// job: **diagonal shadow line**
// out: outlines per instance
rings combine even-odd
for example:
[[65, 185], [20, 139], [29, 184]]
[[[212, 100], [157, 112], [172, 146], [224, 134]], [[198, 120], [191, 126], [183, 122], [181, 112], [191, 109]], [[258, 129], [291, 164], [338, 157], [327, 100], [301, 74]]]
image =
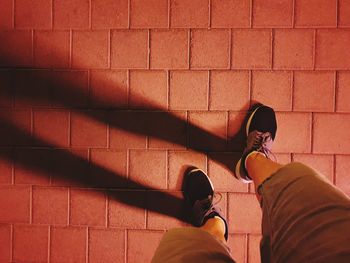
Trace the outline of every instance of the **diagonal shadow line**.
[[[150, 106], [146, 109], [138, 108], [130, 108], [125, 109], [124, 105], [115, 105], [115, 107], [107, 109], [103, 108], [94, 108], [98, 111], [91, 110], [91, 106], [88, 104], [89, 96], [84, 90], [84, 86], [78, 83], [72, 83], [68, 81], [63, 81], [57, 76], [52, 75], [51, 81], [47, 79], [47, 72], [44, 70], [36, 70], [36, 74], [32, 80], [38, 85], [45, 84], [49, 81], [51, 86], [59, 88], [60, 96], [51, 96], [50, 100], [54, 103], [63, 107], [72, 109], [80, 114], [92, 119], [100, 123], [108, 124], [110, 128], [120, 129], [133, 134], [148, 136], [185, 148], [191, 149], [198, 152], [216, 151], [229, 150], [227, 139], [223, 138], [204, 129], [177, 116], [165, 109], [155, 104], [143, 97], [137, 96], [134, 101]], [[48, 100], [46, 92], [34, 92], [31, 89], [25, 88], [15, 92], [16, 99], [30, 99], [40, 101]], [[107, 96], [101, 98], [93, 98], [93, 105], [106, 105], [110, 104], [109, 97]], [[198, 138], [209, 143], [197, 143], [187, 139], [189, 133], [193, 134]], [[126, 120], [117, 116], [123, 113], [137, 120], [124, 121]], [[222, 163], [221, 160], [213, 156], [212, 159], [231, 169], [226, 163]], [[11, 95], [3, 91], [0, 96], [5, 97]], [[106, 82], [100, 84], [101, 86], [110, 84]], [[240, 152], [243, 149], [233, 149]], [[54, 70], [50, 72], [63, 72]], [[30, 86], [31, 82], [24, 85]], [[231, 140], [238, 140], [233, 137]], [[119, 86], [115, 88], [121, 90]], [[104, 112], [108, 114], [100, 114]]]
[[[73, 154], [65, 150], [56, 150], [53, 159], [48, 158], [50, 164], [46, 163], [39, 166], [29, 158], [20, 155], [16, 157], [16, 161], [29, 168], [49, 174], [54, 178], [66, 179], [73, 183], [78, 183], [79, 187], [100, 188], [111, 198], [131, 206], [142, 208], [178, 219], [187, 223], [187, 219], [181, 215], [177, 209], [173, 209], [173, 207], [182, 207], [183, 199], [172, 195], [161, 190], [150, 187], [132, 180], [103, 167], [97, 164], [93, 164], [82, 157]], [[133, 190], [140, 189], [146, 191], [156, 191], [158, 197], [166, 204], [172, 204], [168, 207], [158, 206], [147, 202], [143, 203], [136, 199], [130, 198], [126, 196], [119, 195], [113, 191], [108, 191], [112, 189], [115, 190], [115, 186], [128, 186], [128, 189]], [[14, 136], [19, 137], [27, 141], [31, 141], [36, 144], [42, 144], [49, 145], [48, 142], [36, 137], [34, 137], [7, 121], [0, 118], [1, 129], [11, 132]], [[0, 151], [0, 156], [11, 161], [13, 157], [10, 151]], [[74, 171], [67, 171], [74, 166]]]
[[[201, 152], [204, 152], [208, 149], [203, 149], [189, 145], [181, 136], [174, 136], [174, 132], [166, 132], [158, 127], [154, 127], [155, 123], [151, 121], [151, 125], [129, 125], [128, 122], [123, 122], [114, 120], [107, 115], [102, 115], [97, 112], [91, 111], [81, 111], [79, 112], [101, 123], [105, 123], [112, 127], [124, 130], [131, 133], [144, 135], [153, 137]], [[103, 174], [103, 178], [100, 176], [86, 176], [86, 173], [80, 173], [72, 175], [68, 173], [67, 169], [68, 165], [57, 166], [57, 169], [53, 175], [73, 180], [79, 183], [93, 188], [99, 186], [103, 180], [103, 186], [107, 187], [111, 185], [127, 185], [132, 188], [139, 188], [149, 190], [159, 190], [140, 184], [97, 165], [92, 168], [98, 173]], [[184, 132], [186, 135], [189, 129], [200, 138], [205, 138], [217, 144], [226, 145], [226, 138], [224, 139], [182, 119], [165, 110], [158, 106], [151, 103], [144, 98], [138, 97], [136, 100], [144, 104], [148, 104], [152, 110], [146, 114], [162, 114], [163, 121], [162, 126], [171, 123], [173, 127], [186, 127], [184, 131], [178, 130], [175, 132]], [[68, 81], [62, 81], [58, 76], [51, 78], [50, 84], [60, 88], [60, 92], [66, 96], [66, 99], [59, 96], [51, 96], [51, 99], [58, 105], [75, 110], [83, 110], [89, 105], [85, 102], [80, 104], [73, 100], [78, 98], [78, 101], [88, 101], [88, 94], [82, 92], [84, 87], [76, 83], [72, 83]], [[33, 142], [33, 145], [48, 145], [53, 148], [53, 145], [39, 138], [34, 138], [26, 132], [19, 129], [11, 124], [4, 122], [3, 129], [7, 129], [11, 133], [23, 139]], [[87, 161], [66, 151], [61, 151], [60, 158], [61, 163], [84, 167], [83, 170], [91, 166]], [[44, 101], [48, 98], [46, 93], [36, 92], [34, 94], [32, 89], [25, 89], [20, 92], [16, 92], [16, 98], [26, 99], [30, 98], [40, 101]], [[170, 209], [166, 211], [161, 207], [153, 206], [148, 208], [153, 211], [171, 216], [183, 220], [178, 211]], [[172, 204], [177, 204], [183, 200], [166, 193], [161, 193], [161, 198], [165, 203]], [[53, 172], [44, 165], [37, 167], [27, 159], [21, 158], [19, 162], [28, 167], [45, 171], [46, 172]], [[124, 199], [119, 196], [113, 196], [117, 199], [127, 204], [144, 208], [140, 203], [134, 200]], [[33, 80], [37, 83], [47, 83], [47, 74], [37, 74]], [[108, 97], [98, 99], [94, 98], [96, 104], [103, 105], [108, 101]], [[211, 158], [231, 169], [231, 166], [221, 162], [219, 158], [211, 156]], [[3, 65], [15, 58], [7, 58], [2, 54]], [[5, 92], [0, 96], [5, 97], [13, 94]], [[29, 71], [35, 68], [23, 68], [19, 70], [27, 70]], [[2, 154], [5, 159], [11, 157], [3, 153]], [[106, 110], [113, 115], [113, 110]], [[147, 120], [143, 119], [142, 121], [147, 124]], [[45, 72], [40, 70], [36, 69], [37, 72]], [[15, 67], [8, 70], [19, 69]], [[30, 82], [25, 84], [30, 86]]]

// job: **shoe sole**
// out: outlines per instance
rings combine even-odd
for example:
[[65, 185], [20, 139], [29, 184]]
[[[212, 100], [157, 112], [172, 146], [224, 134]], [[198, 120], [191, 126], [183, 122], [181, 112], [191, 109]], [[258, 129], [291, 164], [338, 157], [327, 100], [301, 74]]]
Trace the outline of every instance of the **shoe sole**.
[[[241, 157], [236, 165], [235, 170], [235, 175], [234, 173], [235, 178], [239, 180], [239, 181], [247, 184], [252, 183], [252, 180], [248, 180], [240, 176], [240, 168], [242, 163], [242, 159]], [[259, 106], [252, 112], [248, 119], [246, 126], [246, 136], [248, 136], [249, 132], [250, 125], [253, 117], [255, 113], [258, 109], [262, 107], [263, 106]]]

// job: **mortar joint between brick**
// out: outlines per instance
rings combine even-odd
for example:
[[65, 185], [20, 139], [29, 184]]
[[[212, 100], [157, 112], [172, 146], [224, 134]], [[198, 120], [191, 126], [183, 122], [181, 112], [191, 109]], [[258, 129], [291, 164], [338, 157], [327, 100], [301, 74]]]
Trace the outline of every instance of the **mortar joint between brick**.
[[14, 228], [13, 224], [10, 224], [10, 244], [11, 242], [10, 247], [10, 258], [11, 262], [13, 262], [14, 246]]
[[332, 170], [333, 174], [333, 184], [336, 185], [337, 181], [336, 166], [336, 156], [337, 155], [333, 154], [333, 172]]
[[124, 231], [124, 263], [127, 263], [128, 246], [128, 231], [126, 228]]
[[338, 75], [337, 71], [334, 71], [334, 78], [333, 95], [333, 112], [336, 112], [337, 106], [336, 108], [337, 103], [338, 83]]
[[311, 121], [310, 134], [311, 132], [310, 137], [310, 141], [311, 145], [310, 146], [310, 152], [313, 153], [313, 147], [314, 141], [313, 143], [314, 137], [313, 139], [314, 129], [314, 114], [315, 113], [311, 112]]
[[13, 0], [12, 3], [12, 11], [11, 24], [13, 30], [15, 27], [15, 1], [17, 0]]
[[274, 37], [275, 33], [274, 29], [271, 29], [271, 41], [270, 46], [271, 44], [270, 49], [271, 53], [270, 58], [270, 69], [272, 70], [274, 66], [273, 67], [274, 63]]
[[47, 262], [50, 263], [50, 255], [51, 249], [50, 251], [51, 236], [51, 227], [49, 224], [48, 229], [48, 244], [47, 251], [48, 249], [47, 254]]
[[89, 255], [89, 227], [86, 227], [86, 245], [85, 258], [85, 262], [88, 263]]
[[167, 16], [167, 28], [170, 29], [171, 25], [171, 21], [170, 23], [171, 19], [171, 0], [168, 0], [167, 3], [167, 13], [168, 11]]
[[294, 82], [295, 72], [293, 71], [291, 71], [291, 110], [294, 111], [294, 95], [295, 97], [294, 92]]
[[189, 71], [190, 67], [191, 61], [190, 62], [191, 58], [191, 41], [192, 33], [192, 29], [188, 29], [188, 51], [187, 49], [188, 53], [187, 51], [188, 55], [188, 59], [187, 57], [188, 63], [187, 68]]
[[71, 211], [70, 207], [71, 193], [71, 187], [68, 187], [67, 192], [67, 226], [71, 225], [70, 224], [70, 217]]
[[209, 30], [211, 27], [211, 23], [212, 11], [211, 4], [211, 0], [208, 0], [208, 26]]
[[167, 88], [166, 86], [167, 91], [166, 89], [167, 96], [166, 101], [167, 99], [167, 106], [166, 108], [169, 112], [170, 108], [170, 70], [166, 70], [167, 84], [166, 82]]
[[295, 28], [295, 20], [296, 6], [296, 0], [292, 0], [292, 19], [291, 17], [292, 21], [291, 21], [292, 23], [292, 28]]
[[208, 69], [208, 74], [207, 78], [208, 76], [207, 83], [207, 109], [209, 112], [210, 97], [210, 86], [211, 82], [210, 84], [211, 75], [211, 71], [209, 70]]
[[30, 194], [29, 205], [30, 209], [29, 210], [29, 224], [32, 224], [33, 220], [33, 185], [30, 185], [29, 190], [30, 188]]
[[148, 29], [147, 31], [148, 33], [147, 38], [148, 36], [147, 50], [148, 48], [147, 64], [147, 69], [150, 69], [151, 64], [150, 60], [151, 54], [151, 29]]
[[232, 47], [233, 49], [232, 44], [232, 36], [233, 36], [232, 32], [232, 28], [230, 28], [229, 31], [229, 52], [228, 56], [229, 56], [228, 64], [229, 62], [228, 69], [231, 69], [232, 67]]
[[112, 37], [111, 39], [112, 32], [111, 31], [113, 30], [109, 29], [108, 30], [108, 49], [107, 53], [108, 51], [107, 57], [108, 69], [111, 69], [111, 43], [112, 39], [111, 41]]
[[315, 70], [316, 66], [316, 54], [317, 42], [316, 44], [317, 40], [316, 42], [317, 36], [317, 29], [314, 29], [313, 42], [313, 62], [312, 69]]
[[336, 0], [336, 5], [335, 16], [336, 28], [340, 27], [339, 26], [339, 0]]
[[70, 32], [69, 37], [69, 68], [72, 69], [72, 56], [73, 40], [73, 30], [71, 29], [68, 31]]
[[253, 4], [254, 4], [253, 0], [250, 0], [249, 6], [250, 4], [249, 15], [249, 28], [252, 28], [253, 26]]
[[89, 0], [89, 11], [88, 18], [89, 28], [91, 31], [92, 27], [92, 0]]
[[253, 76], [252, 70], [247, 71], [249, 72], [248, 81], [248, 88], [249, 104], [249, 109], [252, 105], [252, 85], [253, 87], [252, 82], [252, 77], [253, 79], [252, 74]]

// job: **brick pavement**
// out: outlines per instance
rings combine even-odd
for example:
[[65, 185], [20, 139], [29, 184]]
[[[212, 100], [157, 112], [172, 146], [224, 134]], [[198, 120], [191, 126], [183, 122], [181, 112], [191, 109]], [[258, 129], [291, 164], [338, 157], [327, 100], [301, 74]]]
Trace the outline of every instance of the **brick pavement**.
[[265, 0], [52, 0], [0, 0], [0, 120], [0, 262], [148, 262], [166, 229], [186, 225], [181, 219], [181, 180], [185, 166], [194, 165], [206, 171], [223, 197], [221, 204], [230, 225], [230, 246], [238, 262], [259, 262], [260, 211], [252, 189], [233, 180], [231, 171], [243, 145], [243, 138], [240, 126], [250, 105], [258, 100], [276, 108], [279, 128], [274, 149], [280, 162], [301, 161], [317, 169], [348, 194], [350, 190], [348, 175], [350, 158], [350, 58], [348, 50], [350, 45], [350, 0], [285, 0], [281, 1]]

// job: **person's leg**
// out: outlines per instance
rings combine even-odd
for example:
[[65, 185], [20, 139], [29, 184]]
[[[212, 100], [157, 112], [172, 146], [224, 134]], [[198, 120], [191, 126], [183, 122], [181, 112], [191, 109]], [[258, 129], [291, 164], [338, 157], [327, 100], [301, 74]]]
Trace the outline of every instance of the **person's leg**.
[[277, 125], [273, 109], [265, 106], [260, 106], [251, 114], [246, 126], [247, 138], [247, 145], [236, 167], [235, 175], [237, 179], [245, 183], [254, 182], [258, 198], [262, 207], [262, 230], [263, 238], [261, 244], [261, 262], [318, 262], [350, 262], [350, 213], [350, 199], [318, 173], [310, 168], [300, 163], [293, 163], [283, 166], [269, 159], [271, 151], [271, 147], [277, 131]]
[[268, 178], [283, 166], [284, 165], [282, 165], [267, 158], [263, 155], [257, 152], [254, 152], [247, 156], [246, 163], [246, 168], [250, 178], [254, 181], [255, 190]]
[[216, 216], [213, 218], [208, 219], [206, 223], [200, 227], [199, 228], [209, 233], [216, 238], [226, 244], [225, 233], [226, 227], [224, 221], [219, 217]]

